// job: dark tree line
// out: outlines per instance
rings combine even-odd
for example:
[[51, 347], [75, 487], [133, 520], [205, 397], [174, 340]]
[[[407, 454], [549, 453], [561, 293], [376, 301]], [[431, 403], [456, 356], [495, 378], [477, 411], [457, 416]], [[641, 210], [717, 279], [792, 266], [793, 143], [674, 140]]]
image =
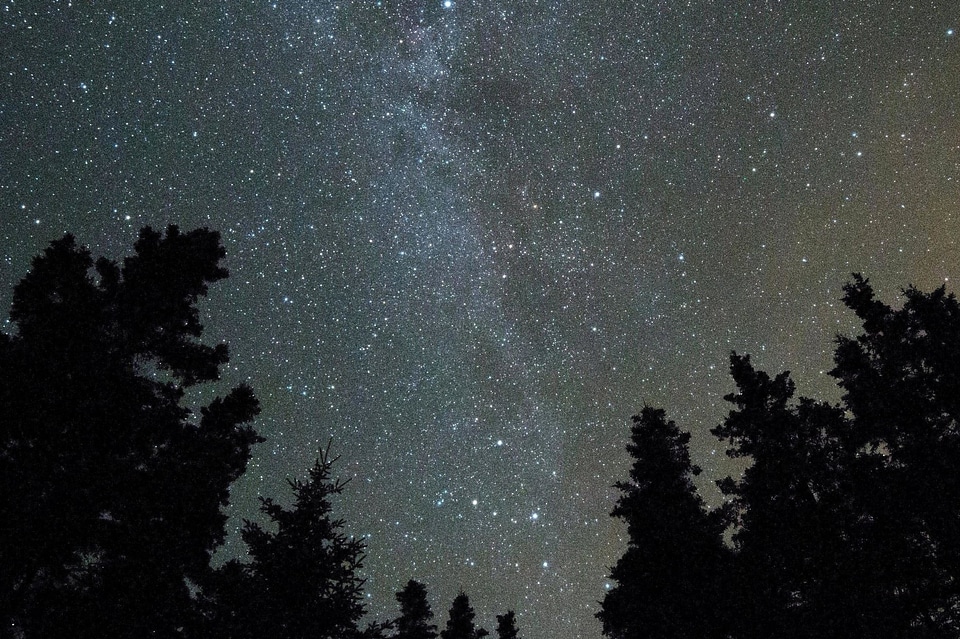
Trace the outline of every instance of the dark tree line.
[[[84, 639], [163, 637], [321, 639], [437, 639], [424, 584], [412, 581], [397, 595], [401, 615], [395, 621], [360, 626], [366, 613], [362, 578], [365, 544], [344, 532], [344, 522], [333, 515], [333, 502], [345, 485], [331, 475], [334, 459], [324, 450], [306, 479], [289, 482], [295, 500], [289, 510], [266, 498], [260, 507], [271, 529], [247, 521], [241, 533], [251, 559], [212, 568], [211, 557], [224, 540], [229, 485], [244, 473], [254, 445], [263, 440], [250, 425], [260, 408], [251, 388], [242, 384], [194, 412], [183, 401], [189, 388], [218, 379], [228, 356], [227, 345], [204, 345], [197, 304], [210, 285], [226, 277], [219, 234], [203, 228], [185, 234], [173, 225], [164, 233], [142, 229], [133, 254], [118, 264], [102, 258], [97, 261], [69, 235], [50, 244], [15, 290], [10, 317], [16, 330], [0, 339], [0, 637]], [[478, 639], [488, 632], [473, 625], [474, 612], [465, 593], [457, 595], [442, 639]], [[501, 617], [500, 638], [516, 639], [513, 612]]]
[[855, 338], [838, 337], [832, 374], [844, 392], [840, 405], [794, 397], [795, 387], [787, 372], [772, 377], [754, 368], [748, 356], [731, 355], [731, 373], [738, 390], [725, 398], [733, 408], [712, 434], [730, 445], [728, 454], [750, 462], [743, 476], [717, 482], [728, 502], [712, 512], [704, 506], [691, 480], [700, 470], [689, 461], [688, 437], [658, 409], [646, 408], [634, 420], [629, 451], [635, 459], [629, 481], [618, 484], [622, 494], [612, 514], [625, 520], [631, 542], [612, 572], [616, 585], [607, 595], [598, 614], [606, 635], [619, 639], [716, 637], [749, 638], [924, 638], [960, 636], [960, 304], [941, 287], [929, 294], [907, 288], [903, 307], [895, 309], [876, 300], [869, 282], [857, 275], [845, 288], [843, 300], [863, 323], [863, 333]]
[[[489, 635], [488, 631], [474, 624], [475, 613], [467, 594], [461, 591], [455, 598], [448, 613], [448, 619], [444, 630], [438, 633], [437, 626], [432, 623], [433, 614], [427, 598], [427, 591], [422, 583], [412, 580], [397, 594], [401, 615], [392, 624], [394, 631], [393, 639], [480, 639]], [[519, 639], [515, 614], [512, 610], [498, 616], [497, 639]]]
[[[219, 235], [205, 228], [185, 233], [172, 226], [164, 233], [143, 229], [131, 255], [120, 263], [94, 258], [69, 235], [50, 244], [15, 290], [10, 315], [15, 331], [0, 336], [0, 637], [142, 638], [147, 637], [401, 639], [480, 639], [487, 636], [464, 592], [454, 598], [442, 631], [434, 622], [425, 585], [412, 580], [397, 594], [398, 618], [364, 626], [363, 541], [347, 534], [333, 507], [345, 484], [332, 475], [333, 458], [324, 450], [306, 479], [290, 482], [294, 502], [288, 509], [264, 498], [261, 509], [269, 528], [247, 521], [242, 532], [250, 560], [211, 567], [211, 558], [224, 539], [229, 486], [244, 473], [254, 445], [263, 440], [251, 426], [260, 408], [252, 390], [242, 384], [194, 411], [184, 400], [190, 388], [217, 380], [229, 357], [226, 345], [204, 345], [197, 303], [226, 274]], [[928, 294], [909, 288], [899, 309], [876, 300], [869, 282], [856, 275], [844, 290], [844, 302], [864, 324], [861, 336], [838, 337], [832, 374], [844, 393], [839, 405], [798, 397], [788, 372], [771, 377], [753, 366], [748, 356], [732, 354], [730, 370], [737, 390], [726, 397], [732, 410], [711, 433], [729, 445], [728, 454], [748, 461], [744, 474], [717, 482], [727, 501], [711, 511], [697, 493], [692, 479], [701, 472], [689, 457], [689, 437], [659, 409], [647, 407], [634, 419], [628, 449], [635, 461], [612, 513], [626, 522], [630, 545], [610, 574], [616, 584], [601, 603], [602, 632], [615, 639], [930, 638], [960, 636], [960, 303], [942, 287]], [[497, 616], [498, 639], [518, 639], [513, 611]]]

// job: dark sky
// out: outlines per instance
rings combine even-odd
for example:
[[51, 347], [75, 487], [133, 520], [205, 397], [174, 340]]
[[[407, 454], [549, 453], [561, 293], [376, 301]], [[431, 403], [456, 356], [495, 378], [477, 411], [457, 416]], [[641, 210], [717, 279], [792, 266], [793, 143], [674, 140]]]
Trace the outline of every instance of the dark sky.
[[252, 516], [257, 494], [284, 495], [284, 476], [304, 476], [318, 449], [332, 437], [342, 475], [354, 478], [338, 508], [352, 533], [367, 536], [369, 609], [380, 619], [397, 614], [393, 595], [410, 577], [426, 582], [441, 627], [451, 600], [462, 586], [488, 629], [507, 608], [515, 609], [524, 638], [599, 637], [595, 613], [607, 570], [626, 547], [622, 528], [607, 516], [615, 496], [609, 485], [626, 476], [629, 417], [649, 402], [694, 432], [694, 457], [705, 469], [704, 496], [717, 501], [708, 479], [731, 469], [707, 433], [724, 415], [729, 351], [749, 352], [769, 372], [791, 369], [803, 394], [837, 398], [828, 376], [833, 335], [856, 327], [838, 300], [851, 271], [862, 271], [889, 302], [910, 282], [927, 289], [960, 278], [960, 9], [955, 2], [653, 2], [526, 0], [511, 3], [458, 0], [153, 2], [0, 0], [0, 303], [8, 309], [11, 289], [47, 242], [71, 230], [98, 255], [124, 256], [143, 225], [209, 226], [222, 232], [232, 277], [214, 288], [208, 304], [208, 339], [230, 341], [233, 357], [225, 382], [251, 381], [264, 405], [258, 428], [267, 437], [234, 494], [234, 513]]

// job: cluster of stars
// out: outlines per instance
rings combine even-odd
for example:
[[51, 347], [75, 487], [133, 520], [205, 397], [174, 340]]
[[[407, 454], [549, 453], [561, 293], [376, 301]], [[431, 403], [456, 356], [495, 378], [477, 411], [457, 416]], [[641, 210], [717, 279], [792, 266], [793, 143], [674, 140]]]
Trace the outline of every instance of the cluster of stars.
[[[770, 372], [790, 368], [805, 394], [832, 397], [828, 371], [833, 334], [856, 330], [837, 299], [850, 271], [863, 271], [889, 299], [908, 282], [929, 288], [956, 276], [959, 217], [960, 52], [950, 7], [896, 5], [883, 12], [860, 0], [829, 11], [813, 6], [729, 9], [627, 2], [530, 4], [522, 9], [438, 0], [312, 6], [265, 2], [108, 10], [89, 3], [18, 3], [0, 3], [0, 113], [9, 125], [0, 131], [0, 227], [4, 300], [48, 241], [69, 230], [96, 252], [120, 258], [143, 225], [209, 226], [222, 232], [231, 276], [203, 304], [209, 341], [228, 340], [232, 358], [223, 383], [249, 381], [264, 404], [258, 428], [268, 439], [233, 492], [231, 528], [256, 513], [257, 495], [283, 496], [287, 476], [302, 476], [331, 436], [349, 485], [336, 510], [368, 545], [367, 601], [374, 618], [395, 617], [394, 593], [411, 577], [425, 582], [440, 616], [463, 582], [486, 628], [506, 609], [517, 610], [523, 637], [599, 636], [595, 604], [612, 585], [606, 574], [625, 546], [622, 524], [607, 516], [630, 464], [624, 448], [630, 416], [646, 403], [665, 407], [693, 436], [704, 496], [714, 504], [720, 499], [709, 479], [731, 470], [706, 433], [723, 416], [728, 351], [750, 352]], [[232, 534], [222, 555], [243, 555], [242, 543]]]

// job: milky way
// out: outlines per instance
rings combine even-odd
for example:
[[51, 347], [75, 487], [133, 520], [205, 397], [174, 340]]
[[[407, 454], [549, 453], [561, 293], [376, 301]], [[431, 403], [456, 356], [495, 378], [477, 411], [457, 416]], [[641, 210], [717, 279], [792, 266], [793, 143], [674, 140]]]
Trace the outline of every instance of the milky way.
[[[96, 253], [122, 257], [143, 225], [209, 226], [222, 232], [231, 276], [204, 302], [208, 339], [231, 342], [232, 360], [223, 383], [249, 380], [264, 404], [258, 428], [267, 438], [233, 492], [231, 530], [256, 513], [256, 495], [286, 496], [284, 477], [304, 476], [318, 450], [331, 440], [349, 488], [337, 508], [350, 532], [368, 539], [367, 590], [373, 618], [396, 615], [394, 593], [411, 577], [426, 582], [441, 627], [452, 598], [464, 588], [488, 629], [505, 610], [515, 608], [523, 637], [598, 637], [597, 611], [609, 568], [626, 546], [622, 527], [607, 515], [616, 496], [610, 485], [626, 476], [629, 417], [646, 403], [662, 407], [694, 436], [694, 457], [705, 469], [701, 487], [708, 502], [719, 499], [709, 480], [733, 469], [706, 433], [723, 416], [729, 351], [747, 352], [770, 372], [792, 369], [802, 393], [837, 398], [827, 376], [833, 335], [856, 328], [837, 298], [851, 271], [862, 271], [889, 302], [909, 283], [928, 288], [960, 278], [960, 219], [960, 15], [953, 3], [811, 2], [370, 2], [0, 2], [0, 303], [9, 308], [10, 290], [47, 242], [70, 230]], [[235, 535], [221, 555], [243, 553]]]

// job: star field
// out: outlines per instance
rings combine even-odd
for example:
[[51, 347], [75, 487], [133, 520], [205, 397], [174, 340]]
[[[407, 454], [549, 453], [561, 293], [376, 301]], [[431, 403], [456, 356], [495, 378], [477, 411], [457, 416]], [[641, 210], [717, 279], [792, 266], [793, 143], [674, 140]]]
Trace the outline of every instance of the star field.
[[[802, 394], [837, 398], [828, 378], [833, 335], [857, 328], [838, 300], [851, 271], [862, 271], [888, 301], [907, 283], [928, 288], [960, 279], [960, 13], [952, 2], [846, 2], [579, 2], [523, 0], [512, 4], [461, 0], [302, 2], [243, 0], [229, 3], [53, 2], [0, 1], [0, 304], [9, 309], [11, 289], [46, 243], [70, 230], [97, 255], [124, 256], [142, 226], [210, 227], [222, 232], [231, 276], [204, 303], [208, 340], [228, 340], [232, 356], [224, 384], [249, 380], [264, 406], [256, 427], [266, 438], [233, 493], [231, 527], [256, 514], [257, 494], [287, 498], [285, 476], [303, 476], [331, 437], [341, 475], [352, 478], [338, 509], [351, 533], [367, 538], [366, 586], [373, 618], [396, 616], [394, 595], [410, 578], [426, 582], [439, 626], [459, 587], [469, 593], [481, 626], [495, 628], [495, 615], [514, 608], [524, 638], [600, 637], [596, 613], [608, 570], [626, 546], [622, 528], [607, 515], [628, 468], [629, 417], [649, 402], [692, 431], [706, 500], [718, 501], [710, 479], [734, 470], [706, 432], [724, 415], [729, 351], [747, 352], [768, 371], [792, 370]], [[235, 535], [223, 555], [243, 552]]]

